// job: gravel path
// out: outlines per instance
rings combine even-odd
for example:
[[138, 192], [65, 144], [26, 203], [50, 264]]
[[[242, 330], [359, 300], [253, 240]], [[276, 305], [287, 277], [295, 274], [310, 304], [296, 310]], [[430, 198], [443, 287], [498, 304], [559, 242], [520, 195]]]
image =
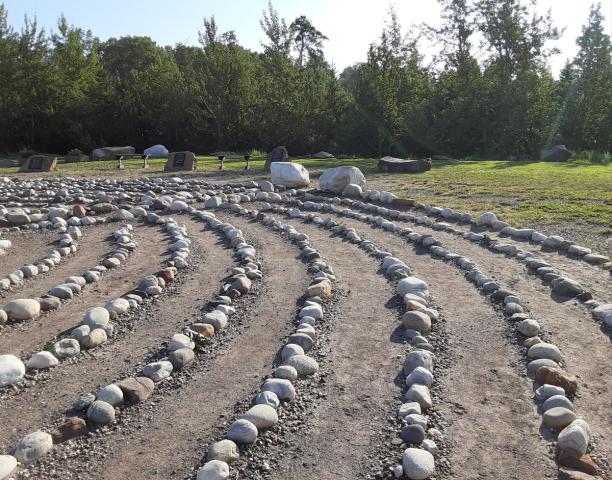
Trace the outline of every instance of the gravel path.
[[[296, 303], [308, 283], [305, 268], [297, 258], [297, 251], [273, 233], [262, 227], [234, 217], [224, 217], [244, 232], [247, 238], [254, 237], [258, 242], [257, 248], [262, 257], [264, 277], [261, 283], [261, 293], [245, 315], [246, 330], [227, 344], [227, 348], [202, 366], [194, 365], [199, 370], [179, 390], [171, 391], [155, 400], [154, 410], [138, 428], [126, 428], [109, 437], [105, 450], [106, 458], [98, 458], [80, 478], [106, 480], [125, 478], [132, 480], [171, 479], [183, 479], [199, 463], [214, 430], [232, 413], [234, 405], [257, 390], [263, 378], [270, 373], [273, 361], [285, 335], [289, 333], [296, 309]], [[207, 274], [201, 281], [212, 281]], [[233, 315], [230, 322], [239, 321]]]
[[218, 245], [217, 237], [210, 233], [202, 233], [204, 225], [187, 217], [180, 217], [176, 220], [187, 225], [194, 251], [198, 252], [198, 256], [192, 256], [193, 265], [177, 289], [171, 293], [172, 302], [162, 298], [140, 313], [116, 339], [93, 351], [79, 356], [76, 362], [65, 362], [50, 372], [43, 381], [39, 381], [22, 393], [0, 401], [0, 409], [25, 408], [26, 418], [8, 417], [0, 426], [0, 438], [7, 447], [13, 444], [26, 433], [61, 416], [63, 411], [82, 393], [92, 391], [119, 379], [144, 365], [148, 357], [155, 354], [161, 347], [162, 342], [170, 337], [199, 314], [207, 299], [217, 291], [219, 284], [232, 260], [228, 250]]
[[[506, 337], [504, 321], [478, 293], [454, 268], [413, 252], [402, 239], [372, 230], [366, 225], [337, 217], [339, 221], [354, 227], [381, 246], [386, 247], [413, 266], [415, 274], [429, 283], [431, 292], [446, 315], [449, 330], [451, 366], [443, 387], [445, 393], [439, 409], [453, 426], [447, 432], [455, 446], [450, 457], [453, 479], [496, 478], [500, 471], [509, 472], [517, 478], [549, 479], [554, 469], [554, 463], [548, 454], [546, 443], [538, 436], [539, 418], [531, 398], [531, 382], [521, 376], [514, 365], [519, 362], [519, 356]], [[313, 435], [301, 435], [288, 443], [299, 445], [317, 465], [302, 465], [303, 457], [299, 456], [274, 476], [279, 479], [295, 474], [299, 478], [352, 478], [370, 442], [358, 440], [380, 429], [384, 421], [385, 409], [390, 403], [389, 398], [382, 398], [392, 384], [402, 360], [394, 357], [394, 350], [387, 336], [386, 345], [373, 346], [371, 340], [377, 336], [371, 322], [367, 322], [367, 337], [356, 328], [353, 333], [368, 344], [351, 350], [357, 362], [344, 367], [358, 373], [353, 392], [344, 390], [345, 400], [331, 408], [335, 395], [330, 393], [331, 402], [327, 402], [319, 409]], [[356, 265], [367, 265], [356, 248], [336, 240], [329, 240], [329, 234], [312, 226], [299, 225], [299, 229], [309, 235], [317, 245], [326, 245], [319, 249], [334, 265], [340, 279], [354, 278]], [[375, 388], [371, 397], [358, 402], [362, 410], [355, 417], [347, 418], [340, 412], [361, 397], [360, 391], [368, 388], [372, 380], [361, 375], [363, 362], [369, 364], [378, 379], [385, 373], [384, 365], [377, 364], [382, 349], [392, 366], [380, 388]], [[372, 291], [380, 292], [375, 282], [385, 282], [381, 276], [360, 280], [364, 292], [355, 292], [360, 312], [371, 312], [375, 301], [387, 301], [384, 295], [371, 295]], [[340, 432], [329, 431], [330, 417], [337, 419]], [[336, 352], [352, 340], [343, 334], [341, 344], [331, 350]], [[348, 444], [334, 440], [337, 434], [346, 435]], [[329, 248], [345, 250], [344, 254], [329, 252]], [[312, 452], [323, 448], [320, 459]], [[532, 467], [536, 462], [540, 467], [535, 473]], [[511, 409], [506, 408], [512, 398]], [[365, 349], [367, 356], [359, 355]]]
[[[63, 257], [61, 263], [46, 272], [26, 280], [19, 286], [12, 291], [7, 291], [0, 302], [5, 304], [14, 299], [23, 298], [34, 298], [46, 294], [51, 288], [63, 283], [66, 278], [73, 275], [78, 276], [100, 262], [101, 256], [114, 250], [109, 238], [109, 235], [118, 228], [117, 224], [102, 225], [85, 230], [82, 237], [79, 241], [79, 249], [67, 257]], [[85, 290], [89, 289], [88, 285]]]
[[[136, 286], [138, 281], [144, 276], [152, 273], [158, 269], [168, 246], [168, 240], [159, 227], [137, 226], [134, 230], [135, 238], [140, 244], [129, 257], [126, 263], [119, 268], [105, 272], [98, 283], [87, 287], [85, 293], [76, 296], [56, 310], [42, 315], [36, 319], [7, 327], [2, 334], [2, 353], [11, 353], [17, 355], [31, 351], [38, 346], [47, 342], [65, 330], [79, 324], [86, 310], [93, 307], [103, 305], [108, 301], [118, 297]], [[99, 261], [99, 251], [94, 255], [84, 255], [80, 260], [84, 265], [93, 266]], [[65, 274], [60, 277], [55, 277], [58, 283], [64, 282]], [[85, 263], [84, 257], [88, 257]]]

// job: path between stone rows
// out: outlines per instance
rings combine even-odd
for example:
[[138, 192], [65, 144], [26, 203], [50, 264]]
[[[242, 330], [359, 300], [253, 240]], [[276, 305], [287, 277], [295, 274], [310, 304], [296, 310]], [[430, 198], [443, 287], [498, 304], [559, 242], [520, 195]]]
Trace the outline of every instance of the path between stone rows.
[[[205, 445], [212, 440], [211, 435], [232, 413], [235, 404], [247, 398], [259, 389], [263, 378], [271, 373], [273, 362], [285, 336], [290, 333], [299, 299], [308, 283], [305, 265], [297, 258], [299, 251], [265, 227], [229, 215], [219, 214], [220, 218], [243, 230], [246, 238], [255, 238], [258, 243], [257, 248], [262, 258], [264, 277], [261, 281], [260, 296], [255, 299], [255, 303], [245, 314], [247, 329], [224, 347], [220, 354], [210, 361], [205, 372], [193, 377], [181, 389], [158, 398], [155, 407], [155, 414], [151, 414], [138, 430], [115, 432], [108, 440], [107, 456], [83, 474], [82, 479], [111, 480], [126, 478], [133, 480], [173, 480], [185, 478], [206, 454]], [[201, 280], [208, 281], [206, 276]]]
[[[129, 257], [126, 263], [118, 268], [104, 272], [99, 282], [87, 286], [85, 291], [64, 304], [58, 309], [42, 315], [38, 318], [7, 328], [0, 338], [2, 353], [11, 353], [19, 356], [23, 352], [28, 352], [36, 347], [45, 343], [65, 330], [79, 324], [85, 312], [90, 308], [98, 306], [103, 306], [106, 302], [119, 297], [127, 291], [136, 287], [138, 282], [143, 276], [153, 273], [159, 269], [164, 254], [169, 248], [169, 237], [162, 232], [159, 226], [136, 226], [133, 231], [135, 240], [140, 244]], [[97, 263], [97, 259], [91, 258], [87, 266], [93, 266]], [[62, 281], [66, 277], [62, 277], [57, 279]]]
[[162, 343], [180, 330], [185, 323], [191, 323], [209, 298], [217, 292], [222, 278], [227, 274], [227, 270], [233, 263], [230, 251], [221, 245], [217, 236], [209, 231], [204, 232], [204, 224], [183, 216], [174, 217], [179, 224], [186, 224], [192, 244], [203, 256], [198, 260], [192, 255], [193, 270], [185, 273], [187, 277], [176, 295], [164, 299], [142, 314], [132, 330], [120, 338], [87, 354], [77, 363], [65, 362], [52, 371], [52, 377], [47, 381], [38, 383], [22, 393], [0, 402], [0, 410], [6, 411], [19, 410], [25, 414], [18, 418], [10, 417], [0, 425], [0, 438], [5, 448], [9, 448], [25, 434], [61, 416], [63, 411], [83, 392], [95, 392], [96, 388], [118, 380], [140, 367], [147, 356], [156, 352], [162, 347]]
[[[612, 419], [609, 413], [612, 409], [612, 345], [609, 337], [585, 309], [579, 306], [579, 302], [572, 300], [559, 301], [554, 299], [548, 286], [543, 285], [539, 279], [528, 274], [524, 265], [449, 234], [437, 231], [434, 236], [440, 239], [444, 246], [453, 252], [467, 256], [477, 263], [484, 274], [502, 282], [503, 286], [517, 294], [529, 309], [533, 317], [540, 322], [549, 340], [560, 348], [568, 371], [578, 377], [579, 395], [575, 402], [577, 413], [585, 419], [601, 440], [598, 444], [598, 453], [605, 455], [608, 459], [612, 458]], [[612, 298], [612, 291], [607, 297]]]
[[[0, 302], [1, 304], [5, 304], [15, 299], [24, 298], [35, 298], [44, 295], [52, 288], [63, 283], [68, 276], [78, 276], [99, 263], [103, 255], [110, 252], [115, 248], [111, 243], [108, 237], [119, 228], [118, 224], [104, 224], [85, 231], [82, 238], [78, 240], [79, 248], [76, 252], [62, 258], [61, 263], [44, 273], [30, 279], [25, 280], [22, 286], [18, 286], [15, 291], [7, 292]], [[34, 254], [35, 250], [30, 250], [30, 255]], [[85, 286], [85, 292], [91, 287]], [[44, 258], [42, 254], [39, 258]]]
[[[550, 478], [554, 471], [554, 464], [538, 431], [540, 420], [532, 401], [531, 382], [517, 374], [513, 364], [521, 360], [504, 336], [504, 322], [470, 284], [453, 267], [414, 253], [403, 240], [379, 231], [370, 231], [367, 225], [338, 217], [337, 220], [352, 226], [382, 247], [389, 249], [414, 269], [414, 274], [428, 282], [432, 293], [447, 319], [450, 345], [451, 366], [443, 386], [444, 403], [437, 408], [453, 423], [446, 433], [456, 445], [450, 457], [454, 479], [497, 478], [529, 478], [533, 480]], [[397, 412], [387, 412], [391, 397], [398, 392], [392, 381], [403, 363], [403, 356], [395, 358], [403, 350], [389, 342], [389, 335], [397, 322], [380, 311], [391, 292], [382, 276], [374, 274], [377, 264], [355, 247], [338, 239], [330, 240], [329, 232], [297, 222], [296, 228], [308, 234], [320, 248], [321, 254], [333, 264], [340, 280], [350, 282], [352, 296], [346, 318], [337, 323], [345, 328], [339, 331], [338, 345], [332, 346], [332, 352], [340, 358], [334, 369], [339, 378], [327, 384], [329, 401], [317, 410], [312, 432], [298, 434], [288, 442], [295, 445], [295, 458], [275, 474], [275, 478], [310, 478], [314, 479], [355, 478], [358, 466], [371, 446], [368, 437], [384, 426], [384, 417]]]
[[54, 243], [59, 237], [57, 230], [45, 230], [43, 231], [12, 232], [0, 238], [12, 241], [12, 245], [10, 249], [6, 250], [6, 254], [0, 257], [0, 278], [2, 278], [23, 266], [25, 264], [32, 263], [46, 256], [57, 247]]

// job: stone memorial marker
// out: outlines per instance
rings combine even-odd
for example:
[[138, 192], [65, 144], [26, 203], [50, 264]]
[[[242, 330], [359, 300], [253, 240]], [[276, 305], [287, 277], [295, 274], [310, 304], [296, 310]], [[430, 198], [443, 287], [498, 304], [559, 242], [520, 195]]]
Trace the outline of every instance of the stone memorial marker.
[[57, 157], [50, 155], [33, 155], [26, 160], [22, 165], [19, 172], [44, 172], [55, 171], [57, 166]]
[[265, 168], [269, 170], [270, 168], [270, 164], [274, 162], [290, 162], [288, 152], [285, 146], [278, 146], [271, 151], [266, 161]]
[[181, 152], [173, 152], [169, 154], [168, 159], [166, 163], [164, 171], [192, 171], [196, 169], [197, 163], [194, 153], [187, 151]]

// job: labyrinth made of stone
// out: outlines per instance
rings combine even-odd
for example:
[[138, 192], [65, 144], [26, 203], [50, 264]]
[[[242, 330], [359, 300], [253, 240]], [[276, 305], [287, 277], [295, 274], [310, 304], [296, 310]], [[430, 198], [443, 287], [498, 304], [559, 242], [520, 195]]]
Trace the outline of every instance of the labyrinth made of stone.
[[17, 176], [0, 181], [0, 479], [129, 480], [318, 479], [610, 479], [612, 446], [612, 299], [610, 258], [562, 238], [508, 225], [491, 212], [475, 216], [368, 189], [363, 175], [353, 166], [326, 170], [315, 187], [268, 180], [215, 183], [197, 176], [125, 179]]

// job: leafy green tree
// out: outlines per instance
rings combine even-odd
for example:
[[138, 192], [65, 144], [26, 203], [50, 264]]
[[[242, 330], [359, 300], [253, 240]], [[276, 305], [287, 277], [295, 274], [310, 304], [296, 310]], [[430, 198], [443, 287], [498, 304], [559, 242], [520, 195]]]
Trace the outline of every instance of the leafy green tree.
[[580, 49], [574, 61], [564, 68], [560, 80], [563, 122], [561, 129], [562, 137], [571, 148], [583, 148], [601, 151], [608, 151], [612, 149], [612, 47], [610, 37], [604, 31], [604, 20], [601, 10], [601, 4], [591, 6], [588, 22], [582, 29], [582, 34], [576, 41]]
[[289, 27], [294, 44], [294, 47], [298, 55], [297, 62], [301, 68], [304, 64], [304, 60], [306, 56], [310, 59], [316, 60], [323, 58], [323, 41], [329, 39], [319, 31], [314, 26], [306, 16], [302, 15], [292, 22]]

